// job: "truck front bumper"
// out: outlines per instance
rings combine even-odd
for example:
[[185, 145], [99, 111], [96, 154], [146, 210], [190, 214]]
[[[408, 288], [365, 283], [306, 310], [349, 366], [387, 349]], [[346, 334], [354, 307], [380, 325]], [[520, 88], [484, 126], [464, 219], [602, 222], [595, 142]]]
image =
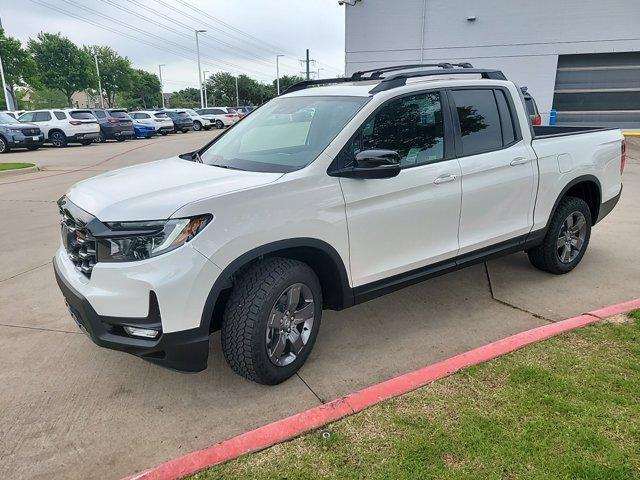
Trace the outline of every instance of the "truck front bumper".
[[[209, 349], [209, 322], [201, 321], [206, 299], [205, 291], [200, 304], [197, 283], [202, 282], [205, 274], [213, 282], [219, 270], [205, 259], [198, 269], [192, 262], [192, 271], [181, 270], [169, 264], [128, 266], [123, 264], [117, 275], [114, 263], [110, 265], [109, 280], [94, 269], [91, 279], [86, 279], [67, 258], [64, 249], [60, 249], [54, 258], [53, 263], [56, 280], [64, 297], [71, 316], [78, 326], [97, 345], [135, 355], [151, 362], [171, 369], [188, 372], [196, 372], [206, 369]], [[128, 334], [124, 327], [131, 327], [158, 331], [156, 338], [143, 338]], [[205, 258], [187, 246], [167, 254], [181, 252], [179, 260], [189, 256]], [[164, 275], [157, 275], [159, 269], [164, 269]], [[213, 283], [208, 283], [207, 293]], [[183, 324], [184, 331], [177, 329]], [[119, 281], [112, 276], [119, 275]]]

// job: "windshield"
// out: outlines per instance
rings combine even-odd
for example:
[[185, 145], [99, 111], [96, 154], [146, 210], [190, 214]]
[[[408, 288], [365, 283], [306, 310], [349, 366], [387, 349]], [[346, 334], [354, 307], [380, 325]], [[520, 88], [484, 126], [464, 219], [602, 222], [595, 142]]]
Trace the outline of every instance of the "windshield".
[[201, 155], [203, 163], [223, 167], [262, 172], [291, 172], [307, 166], [320, 154], [346, 124], [361, 108], [368, 101], [368, 97], [310, 96], [306, 97], [280, 97], [272, 100], [244, 119], [217, 140]]
[[6, 113], [2, 112], [0, 112], [0, 123], [5, 124], [10, 124], [21, 123], [12, 116]]

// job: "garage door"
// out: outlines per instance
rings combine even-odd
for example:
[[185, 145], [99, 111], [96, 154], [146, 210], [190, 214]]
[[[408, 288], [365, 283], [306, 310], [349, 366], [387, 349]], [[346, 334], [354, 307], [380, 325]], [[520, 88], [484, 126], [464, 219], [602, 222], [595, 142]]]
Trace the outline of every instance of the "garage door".
[[559, 57], [553, 105], [558, 112], [558, 123], [565, 123], [597, 125], [611, 125], [629, 128], [640, 128], [640, 52], [618, 52], [612, 53], [565, 55]]

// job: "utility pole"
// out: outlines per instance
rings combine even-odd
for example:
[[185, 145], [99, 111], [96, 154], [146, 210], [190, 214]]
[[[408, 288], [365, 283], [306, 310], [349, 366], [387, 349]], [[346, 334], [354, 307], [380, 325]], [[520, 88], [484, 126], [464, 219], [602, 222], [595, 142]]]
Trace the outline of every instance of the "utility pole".
[[164, 110], [165, 106], [165, 102], [163, 89], [162, 72], [162, 67], [166, 65], [164, 64], [159, 64], [158, 68], [159, 70], [159, 78], [161, 86], [161, 97], [162, 107]]
[[306, 49], [306, 80], [310, 80], [310, 56], [309, 49]]
[[235, 79], [236, 97], [236, 107], [239, 107], [239, 96], [238, 81], [238, 77], [236, 74]]
[[207, 93], [207, 73], [210, 73], [207, 71], [203, 71], [203, 77], [204, 97], [204, 108], [207, 108], [208, 106]]
[[98, 63], [98, 59], [97, 54], [94, 54], [95, 65], [97, 74], [98, 82], [98, 90], [100, 98], [100, 102], [101, 108], [104, 108], [104, 99], [101, 85], [101, 81]]
[[[206, 30], [197, 30], [196, 28], [195, 32], [196, 44], [197, 53], [198, 73], [198, 77], [199, 83], [201, 82], [202, 74], [201, 69], [200, 54], [198, 34], [206, 32]], [[200, 88], [200, 92], [201, 108], [204, 108], [204, 100], [203, 95], [202, 88]]]
[[6, 82], [4, 74], [4, 70], [1, 57], [0, 58], [0, 74], [2, 82], [2, 84], [4, 92], [4, 96], [6, 104], [6, 109], [11, 111], [15, 109], [15, 106], [11, 100], [7, 89]]
[[278, 55], [276, 55], [276, 66], [277, 80], [277, 95], [280, 95], [280, 86], [279, 67], [279, 57], [283, 56], [285, 55], [280, 54]]

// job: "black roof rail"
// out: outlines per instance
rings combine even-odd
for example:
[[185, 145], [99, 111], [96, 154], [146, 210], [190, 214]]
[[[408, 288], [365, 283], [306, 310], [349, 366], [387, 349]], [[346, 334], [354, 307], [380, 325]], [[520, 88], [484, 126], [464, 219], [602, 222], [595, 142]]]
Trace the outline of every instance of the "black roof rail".
[[502, 71], [490, 69], [479, 69], [466, 67], [462, 70], [456, 69], [447, 69], [426, 71], [402, 73], [384, 79], [377, 85], [368, 92], [373, 94], [406, 85], [406, 80], [412, 78], [427, 76], [443, 76], [461, 74], [480, 74], [482, 79], [507, 80]]
[[[468, 74], [480, 74], [482, 78], [506, 80], [504, 75], [500, 70], [476, 69], [468, 62], [456, 63], [441, 62], [437, 63], [407, 64], [383, 67], [355, 72], [350, 77], [343, 77], [313, 80], [306, 80], [295, 84], [286, 89], [283, 94], [305, 89], [315, 86], [342, 83], [378, 80], [382, 81], [369, 92], [375, 93], [405, 85], [408, 78], [437, 75]], [[396, 74], [389, 77], [383, 77], [382, 74], [407, 70], [414, 70], [421, 69], [423, 70]], [[425, 70], [424, 67], [437, 67], [439, 70]]]

